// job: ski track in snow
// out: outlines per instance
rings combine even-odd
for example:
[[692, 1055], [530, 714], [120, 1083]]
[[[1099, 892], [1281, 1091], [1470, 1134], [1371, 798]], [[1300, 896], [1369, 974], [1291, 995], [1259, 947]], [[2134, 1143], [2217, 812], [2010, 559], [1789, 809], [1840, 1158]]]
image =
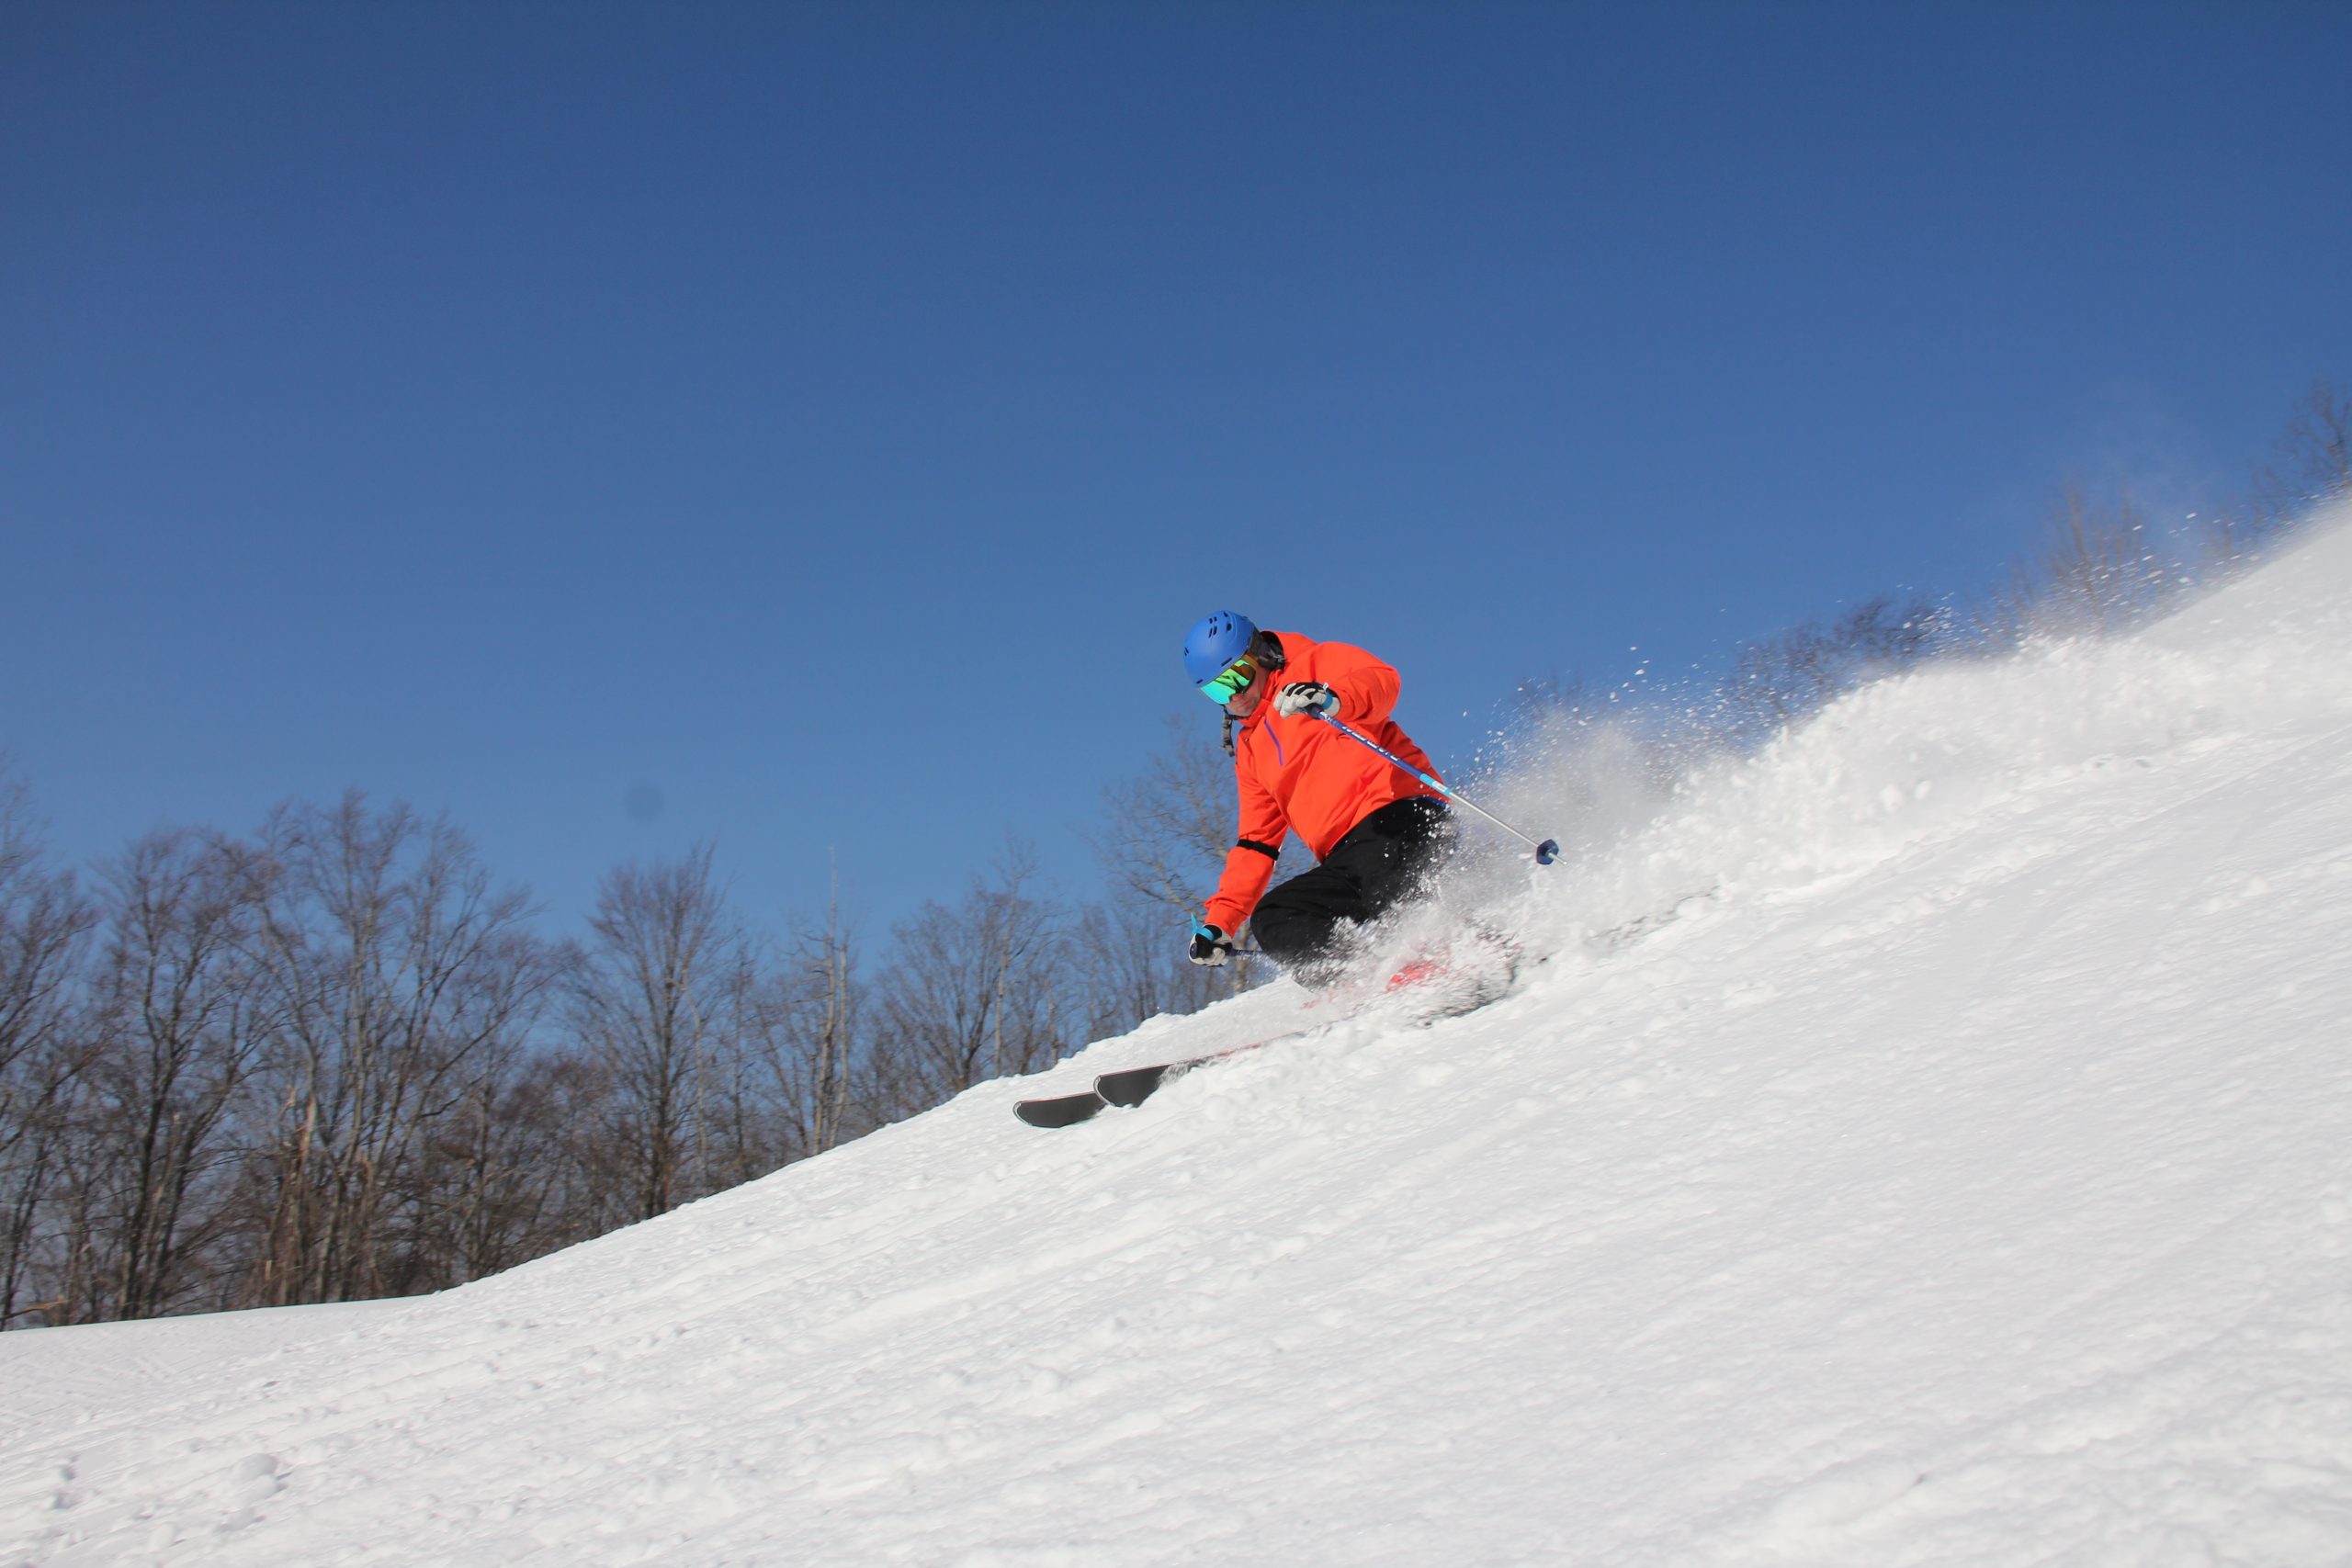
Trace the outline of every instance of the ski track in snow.
[[[1520, 922], [1553, 957], [1504, 1002], [1422, 1030], [1361, 1018], [1182, 1078], [1142, 1108], [1048, 1134], [1015, 1122], [1013, 1100], [1311, 1020], [1286, 986], [1099, 1045], [1040, 1078], [984, 1085], [934, 1112], [671, 1215], [435, 1299], [0, 1335], [0, 1564], [911, 1563], [996, 1568], [1163, 1564], [2346, 1564], [2352, 1555], [2352, 528], [2331, 527], [2245, 581], [2131, 638], [1916, 672], [1858, 693], [1755, 759], [1690, 781], [1668, 812], [1588, 863], [1530, 874]], [[1541, 779], [1511, 787], [1541, 819]]]

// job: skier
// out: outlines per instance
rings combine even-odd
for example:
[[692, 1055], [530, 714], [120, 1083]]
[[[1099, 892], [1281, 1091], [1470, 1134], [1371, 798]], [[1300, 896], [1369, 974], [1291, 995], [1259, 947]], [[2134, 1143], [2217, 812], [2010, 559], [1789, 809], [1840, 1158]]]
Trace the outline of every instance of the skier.
[[[1259, 948], [1305, 985], [1327, 985], [1342, 967], [1345, 924], [1374, 919], [1413, 893], [1442, 863], [1453, 843], [1453, 828], [1443, 795], [1315, 716], [1319, 713], [1342, 720], [1435, 781], [1428, 758], [1390, 716], [1401, 686], [1398, 671], [1358, 647], [1261, 630], [1241, 614], [1220, 610], [1193, 626], [1183, 645], [1186, 671], [1204, 694], [1223, 706], [1238, 786], [1239, 835], [1191, 937], [1188, 956], [1197, 965], [1227, 964], [1246, 925], [1255, 932]], [[1317, 865], [1268, 891], [1285, 831], [1295, 831], [1317, 858]]]

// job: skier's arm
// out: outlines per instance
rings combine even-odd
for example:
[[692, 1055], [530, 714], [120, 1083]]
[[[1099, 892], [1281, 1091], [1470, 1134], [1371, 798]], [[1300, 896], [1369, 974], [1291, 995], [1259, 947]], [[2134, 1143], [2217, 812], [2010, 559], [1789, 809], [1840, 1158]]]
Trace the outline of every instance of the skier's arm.
[[1375, 726], [1393, 713], [1402, 682], [1397, 671], [1360, 648], [1329, 641], [1318, 646], [1316, 670], [1321, 682], [1340, 698], [1339, 716], [1349, 723]]
[[1237, 766], [1239, 832], [1236, 844], [1228, 852], [1217, 891], [1205, 904], [1205, 920], [1228, 934], [1236, 932], [1247, 919], [1270, 884], [1288, 824], [1270, 791]]

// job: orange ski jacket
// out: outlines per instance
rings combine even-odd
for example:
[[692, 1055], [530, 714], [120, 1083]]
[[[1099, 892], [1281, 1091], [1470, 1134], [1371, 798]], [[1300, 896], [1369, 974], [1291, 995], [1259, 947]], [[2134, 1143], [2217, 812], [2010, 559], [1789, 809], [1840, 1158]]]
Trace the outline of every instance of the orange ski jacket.
[[1319, 682], [1339, 695], [1338, 718], [1433, 777], [1442, 776], [1391, 716], [1401, 685], [1397, 671], [1361, 649], [1340, 642], [1318, 643], [1294, 633], [1274, 633], [1286, 660], [1282, 670], [1266, 672], [1270, 685], [1250, 715], [1237, 724], [1235, 763], [1238, 800], [1238, 841], [1229, 852], [1217, 890], [1205, 903], [1205, 920], [1230, 934], [1244, 923], [1270, 885], [1285, 831], [1295, 831], [1320, 862], [1351, 829], [1375, 811], [1398, 800], [1438, 793], [1309, 714], [1277, 716], [1272, 698], [1283, 686], [1297, 682]]

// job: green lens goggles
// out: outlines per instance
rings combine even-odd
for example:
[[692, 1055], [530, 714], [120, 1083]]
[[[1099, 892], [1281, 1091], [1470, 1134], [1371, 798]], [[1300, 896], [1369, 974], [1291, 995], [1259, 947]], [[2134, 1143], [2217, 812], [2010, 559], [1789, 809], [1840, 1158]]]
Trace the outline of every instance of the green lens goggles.
[[1221, 706], [1228, 703], [1250, 686], [1259, 673], [1258, 668], [1250, 656], [1245, 655], [1237, 659], [1221, 671], [1200, 686], [1203, 694]]

